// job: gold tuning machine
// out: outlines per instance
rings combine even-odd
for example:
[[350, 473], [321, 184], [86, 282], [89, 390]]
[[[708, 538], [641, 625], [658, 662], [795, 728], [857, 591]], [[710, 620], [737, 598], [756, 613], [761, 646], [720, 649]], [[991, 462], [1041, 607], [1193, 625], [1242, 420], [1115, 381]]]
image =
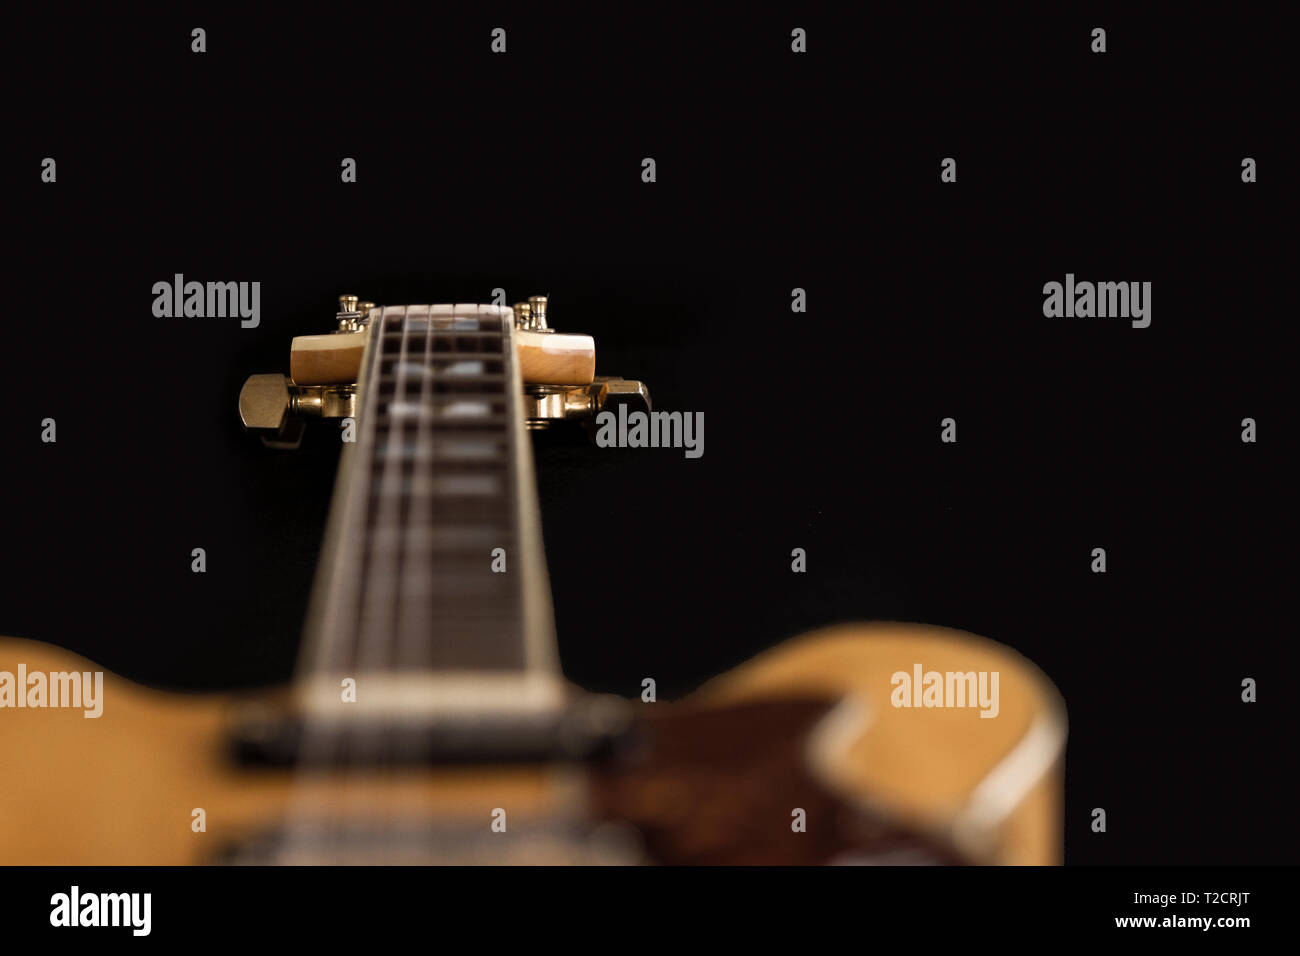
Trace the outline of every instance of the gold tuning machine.
[[[596, 376], [589, 384], [569, 385], [524, 384], [524, 411], [527, 428], [540, 431], [560, 422], [578, 422], [587, 427], [594, 425], [596, 416], [607, 409], [613, 411], [621, 404], [629, 405], [629, 412], [639, 410], [648, 413], [651, 409], [648, 388], [641, 382], [606, 376]], [[548, 296], [537, 295], [512, 305], [516, 330], [525, 333], [555, 333], [548, 320]]]
[[361, 301], [356, 295], [343, 295], [339, 297], [339, 310], [336, 315], [338, 326], [337, 331], [343, 333], [359, 331], [364, 323], [368, 318], [369, 311], [375, 307], [375, 303], [367, 301]]
[[616, 412], [619, 405], [627, 405], [629, 413], [639, 410], [648, 413], [652, 410], [648, 387], [642, 382], [598, 375], [590, 385], [562, 386], [526, 385], [524, 399], [526, 423], [530, 430], [546, 429], [559, 422], [577, 422], [589, 427], [595, 424], [596, 415], [604, 411]]
[[297, 385], [287, 376], [280, 374], [257, 374], [249, 377], [242, 387], [239, 398], [240, 417], [245, 428], [260, 435], [266, 447], [297, 449], [301, 443], [307, 418], [338, 419], [355, 417], [356, 387], [350, 384], [303, 386]]
[[515, 303], [512, 307], [514, 314], [516, 328], [523, 331], [550, 332], [555, 331], [548, 326], [547, 314], [548, 296], [531, 296], [525, 301]]

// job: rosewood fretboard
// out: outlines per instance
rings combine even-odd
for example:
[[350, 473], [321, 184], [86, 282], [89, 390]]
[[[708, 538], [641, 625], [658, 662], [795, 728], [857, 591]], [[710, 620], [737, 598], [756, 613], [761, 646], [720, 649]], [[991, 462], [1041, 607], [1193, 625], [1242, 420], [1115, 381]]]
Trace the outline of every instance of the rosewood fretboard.
[[308, 672], [408, 671], [555, 672], [553, 628], [539, 526], [531, 456], [520, 408], [521, 385], [513, 341], [514, 327], [511, 309], [484, 305], [408, 305], [372, 309], [368, 342], [359, 382], [355, 444], [345, 445], [309, 627], [305, 662]]

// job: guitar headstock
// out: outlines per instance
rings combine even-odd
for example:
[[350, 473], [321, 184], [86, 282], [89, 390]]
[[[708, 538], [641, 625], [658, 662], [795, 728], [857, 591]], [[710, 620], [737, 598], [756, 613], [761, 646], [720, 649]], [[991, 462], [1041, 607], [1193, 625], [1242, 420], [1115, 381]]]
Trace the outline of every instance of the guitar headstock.
[[[334, 332], [296, 337], [291, 341], [290, 374], [252, 374], [243, 385], [238, 403], [244, 428], [259, 434], [268, 447], [295, 448], [301, 443], [307, 418], [346, 419], [357, 414], [357, 385], [374, 326], [373, 319], [383, 314], [383, 308], [353, 295], [340, 296]], [[523, 408], [526, 428], [543, 429], [562, 422], [591, 426], [599, 412], [626, 404], [630, 410], [651, 411], [648, 388], [639, 381], [595, 375], [595, 342], [590, 335], [559, 332], [550, 326], [547, 296], [533, 296], [512, 306], [514, 321], [511, 336], [524, 392]], [[436, 317], [436, 310], [452, 307], [429, 306], [429, 315]]]

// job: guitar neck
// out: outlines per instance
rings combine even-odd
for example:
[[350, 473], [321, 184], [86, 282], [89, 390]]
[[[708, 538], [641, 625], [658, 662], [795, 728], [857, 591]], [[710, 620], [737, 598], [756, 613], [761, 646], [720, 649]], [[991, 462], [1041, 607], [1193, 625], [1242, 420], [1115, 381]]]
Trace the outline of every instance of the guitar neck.
[[512, 310], [490, 305], [409, 305], [372, 309], [357, 390], [355, 441], [344, 445], [322, 560], [315, 586], [301, 668], [305, 676], [399, 672], [423, 677], [470, 672], [501, 678], [514, 675], [559, 675], [530, 444], [526, 434]]

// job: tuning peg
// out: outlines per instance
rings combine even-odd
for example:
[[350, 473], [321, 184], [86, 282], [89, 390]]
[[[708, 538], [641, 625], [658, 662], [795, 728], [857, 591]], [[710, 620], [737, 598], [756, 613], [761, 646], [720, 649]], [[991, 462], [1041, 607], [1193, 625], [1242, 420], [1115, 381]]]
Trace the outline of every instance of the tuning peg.
[[290, 383], [286, 376], [278, 374], [257, 374], [249, 377], [242, 387], [239, 398], [239, 408], [241, 420], [245, 428], [260, 435], [264, 444], [270, 447], [295, 449], [300, 445], [304, 429], [304, 421], [289, 414], [291, 404]]
[[266, 447], [296, 449], [301, 443], [307, 416], [323, 418], [345, 418], [355, 415], [355, 388], [349, 385], [305, 386], [294, 384], [290, 378], [280, 374], [257, 374], [249, 377], [241, 388], [239, 403], [241, 420], [245, 428], [260, 435]]
[[357, 332], [365, 322], [371, 309], [375, 308], [375, 303], [361, 300], [356, 295], [342, 295], [338, 297], [339, 309], [336, 315], [338, 326], [337, 332]]
[[548, 296], [530, 296], [528, 302], [531, 322], [530, 329], [537, 331], [550, 331], [547, 322], [547, 310]]
[[648, 388], [643, 382], [614, 377], [598, 376], [592, 386], [598, 390], [598, 404], [601, 411], [607, 410], [616, 411], [619, 405], [627, 405], [629, 414], [639, 410], [648, 414], [652, 410], [652, 406]]
[[538, 332], [549, 332], [554, 331], [548, 325], [548, 296], [530, 296], [526, 301], [515, 303], [512, 307], [515, 319], [515, 325], [518, 330]]
[[529, 302], [520, 302], [512, 304], [512, 309], [514, 313], [515, 327], [519, 330], [525, 330], [530, 328], [531, 318], [531, 310]]
[[638, 410], [648, 413], [652, 410], [648, 387], [642, 382], [601, 375], [588, 385], [566, 386], [526, 386], [524, 398], [527, 427], [533, 430], [545, 429], [557, 422], [566, 421], [577, 422], [587, 427], [594, 427], [596, 417], [603, 411], [616, 412], [619, 405], [627, 405], [629, 413]]

